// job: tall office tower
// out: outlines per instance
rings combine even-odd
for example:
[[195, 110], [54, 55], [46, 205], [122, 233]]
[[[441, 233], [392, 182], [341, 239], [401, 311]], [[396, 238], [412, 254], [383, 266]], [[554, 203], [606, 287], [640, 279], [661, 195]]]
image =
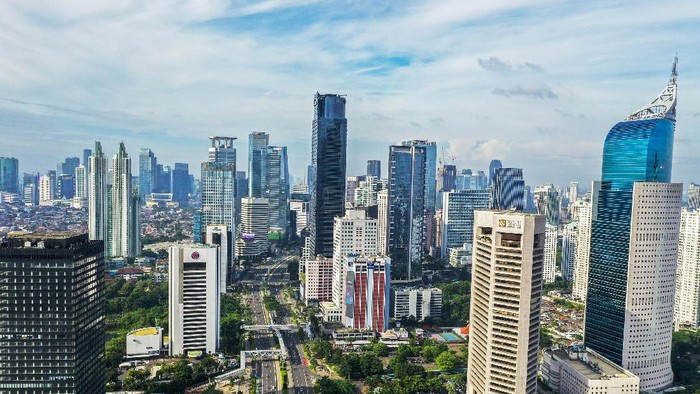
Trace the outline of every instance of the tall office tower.
[[524, 212], [529, 213], [536, 213], [537, 211], [531, 186], [525, 186], [524, 191]]
[[204, 162], [201, 166], [201, 172], [202, 176], [201, 185], [202, 200], [201, 217], [201, 228], [204, 232], [207, 225], [214, 224], [218, 224], [227, 225], [232, 234], [236, 234], [235, 212], [236, 174], [236, 167], [235, 163], [212, 162]]
[[500, 160], [495, 159], [490, 161], [489, 167], [489, 171], [488, 186], [492, 188], [496, 174], [496, 170], [499, 169], [503, 168], [502, 163]]
[[233, 242], [230, 230], [224, 225], [207, 225], [205, 232], [205, 241], [207, 245], [218, 245], [219, 279], [219, 291], [222, 293], [226, 293], [228, 283], [232, 283], [234, 266], [231, 254], [228, 252], [232, 249], [229, 245]]
[[573, 281], [574, 271], [574, 267], [576, 263], [577, 244], [579, 229], [579, 223], [575, 221], [564, 226], [562, 241], [562, 253], [561, 274], [563, 279], [569, 281]]
[[344, 277], [344, 298], [342, 314], [345, 326], [357, 329], [371, 329], [382, 334], [388, 329], [389, 323], [390, 301], [391, 265], [391, 258], [384, 256], [347, 256], [344, 266], [346, 270]]
[[543, 279], [545, 284], [554, 282], [556, 278], [556, 263], [558, 247], [558, 228], [555, 226], [548, 223], [547, 222], [545, 232], [545, 245], [544, 254], [543, 275]]
[[355, 190], [360, 187], [360, 183], [367, 178], [363, 175], [361, 176], [348, 176], [346, 180], [346, 186], [345, 203], [350, 204], [354, 206], [355, 202]]
[[58, 198], [63, 199], [72, 199], [75, 194], [75, 179], [73, 174], [62, 174], [58, 176]]
[[67, 174], [72, 175], [74, 174], [75, 170], [80, 164], [80, 159], [77, 157], [67, 157], [63, 163], [59, 163], [59, 167], [60, 173], [57, 173], [57, 175]]
[[673, 141], [676, 113], [676, 63], [674, 63], [669, 83], [655, 100], [613, 127], [607, 135], [603, 151], [602, 181], [593, 183], [592, 230], [589, 281], [586, 309], [585, 345], [639, 376], [641, 391], [655, 390], [671, 385], [673, 378], [670, 361], [674, 291], [677, 259], [682, 185], [671, 183]]
[[316, 172], [314, 166], [310, 164], [307, 167], [306, 179], [306, 183], [309, 195], [311, 192], [311, 190], [315, 188], [316, 174]]
[[437, 169], [437, 182], [436, 187], [438, 192], [442, 192], [454, 190], [456, 189], [456, 184], [457, 170], [455, 165], [450, 165], [446, 164]]
[[581, 302], [585, 302], [587, 297], [588, 289], [588, 278], [591, 244], [591, 202], [583, 202], [578, 209], [578, 233], [576, 243], [576, 247], [575, 260], [573, 272], [573, 285], [572, 294], [573, 298]]
[[522, 169], [518, 168], [495, 168], [491, 184], [491, 192], [490, 209], [501, 210], [508, 210], [523, 211], [524, 205], [524, 191], [525, 187]]
[[489, 191], [485, 190], [459, 190], [457, 191], [448, 191], [443, 194], [442, 213], [441, 223], [442, 227], [441, 232], [441, 255], [444, 259], [449, 256], [449, 249], [454, 248], [463, 247], [465, 244], [472, 245], [474, 224], [474, 212], [477, 210], [483, 210], [488, 209], [489, 203]]
[[367, 171], [366, 175], [369, 177], [371, 176], [376, 178], [381, 179], [381, 161], [379, 160], [368, 160], [367, 163]]
[[688, 189], [688, 204], [689, 208], [693, 211], [697, 211], [700, 207], [700, 185], [694, 183], [690, 183]]
[[53, 194], [51, 198], [51, 199], [55, 199], [57, 196], [57, 175], [56, 171], [52, 170], [48, 170], [46, 174], [50, 179], [51, 179], [53, 187], [52, 185]]
[[150, 194], [157, 190], [157, 173], [156, 169], [157, 163], [157, 159], [153, 152], [148, 148], [142, 148], [139, 155], [139, 188], [138, 193], [144, 203], [145, 201], [145, 196]]
[[87, 234], [69, 233], [25, 233], [11, 236], [0, 245], [0, 282], [5, 284], [0, 291], [0, 298], [3, 302], [3, 312], [0, 316], [0, 356], [0, 391], [10, 393], [104, 393], [105, 351], [104, 289], [104, 249], [102, 241], [89, 241]]
[[175, 163], [174, 169], [172, 172], [172, 188], [173, 200], [183, 205], [187, 205], [189, 196], [192, 192], [192, 184], [190, 178], [188, 163]]
[[260, 182], [262, 197], [267, 198], [270, 205], [269, 212], [270, 234], [271, 239], [286, 240], [289, 224], [289, 214], [290, 182], [288, 164], [287, 147], [281, 146], [265, 146], [260, 149], [261, 162], [260, 165], [262, 175]]
[[39, 204], [39, 181], [40, 177], [39, 174], [29, 173], [24, 173], [23, 176], [22, 190], [23, 192], [23, 202], [28, 206], [34, 206]]
[[545, 223], [544, 216], [504, 211], [477, 211], [475, 215], [474, 248], [478, 253], [474, 253], [472, 267], [473, 277], [470, 316], [470, 348], [468, 360], [468, 394], [503, 393], [520, 393], [533, 394], [537, 392], [538, 349], [539, 341]]
[[139, 200], [138, 192], [133, 192], [131, 174], [131, 160], [126, 152], [125, 146], [123, 142], [119, 146], [118, 153], [113, 157], [112, 164], [113, 174], [108, 206], [107, 236], [107, 256], [130, 258], [136, 257], [141, 251], [140, 239]]
[[675, 329], [684, 328], [694, 330], [700, 328], [700, 212], [683, 210], [681, 217], [677, 268], [675, 289], [674, 318]]
[[488, 186], [487, 178], [484, 172], [479, 170], [475, 175], [471, 169], [463, 169], [460, 173], [456, 175], [455, 182], [455, 188], [458, 190], [486, 190]]
[[538, 214], [545, 215], [548, 224], [555, 226], [558, 226], [560, 221], [560, 198], [559, 193], [552, 184], [537, 187], [534, 192], [536, 208]]
[[19, 194], [19, 163], [18, 159], [11, 157], [0, 157], [0, 191]]
[[377, 245], [379, 254], [387, 254], [388, 248], [389, 215], [388, 190], [384, 189], [377, 193], [378, 217], [378, 238]]
[[87, 177], [86, 170], [85, 166], [81, 165], [76, 167], [74, 176], [75, 182], [75, 188], [74, 195], [76, 198], [83, 199], [87, 198]]
[[570, 184], [568, 197], [569, 199], [569, 204], [573, 203], [577, 200], [578, 200], [579, 193], [578, 182], [571, 182]]
[[442, 291], [438, 288], [397, 288], [392, 291], [394, 295], [393, 312], [393, 317], [398, 321], [409, 318], [411, 316], [420, 322], [429, 317], [436, 319], [441, 318], [442, 306]]
[[94, 150], [89, 159], [88, 192], [88, 226], [89, 236], [91, 240], [101, 240], [105, 241], [105, 252], [107, 245], [107, 216], [108, 212], [107, 199], [108, 190], [107, 181], [107, 159], [104, 154], [100, 142], [96, 140]]
[[39, 198], [40, 204], [49, 202], [53, 200], [54, 194], [54, 183], [53, 178], [52, 180], [50, 176], [46, 175], [45, 176], [41, 176], [40, 180], [39, 189]]
[[425, 184], [426, 148], [418, 145], [408, 146], [390, 146], [389, 161], [388, 206], [387, 255], [392, 257], [392, 279], [397, 283], [415, 282], [422, 280], [422, 267], [425, 236]]
[[345, 287], [344, 278], [346, 267], [346, 258], [350, 255], [363, 255], [374, 256], [378, 254], [377, 245], [377, 232], [378, 220], [367, 217], [364, 210], [347, 210], [344, 217], [336, 217], [334, 225], [333, 284], [332, 293], [333, 301], [337, 307], [342, 307]]
[[312, 173], [309, 177], [309, 182], [311, 194], [310, 215], [310, 242], [313, 256], [320, 255], [328, 257], [333, 256], [333, 234], [334, 218], [344, 214], [345, 185], [346, 175], [347, 121], [345, 114], [346, 97], [335, 94], [322, 94], [316, 93], [314, 100], [315, 111], [312, 126]]
[[237, 138], [233, 137], [213, 136], [208, 138], [211, 140], [211, 146], [209, 149], [208, 162], [228, 163], [236, 164], [236, 150], [233, 144]]
[[249, 180], [247, 176], [245, 171], [236, 171], [236, 192], [235, 201], [236, 223], [240, 223], [241, 219], [241, 198], [249, 196], [249, 192], [248, 184]]
[[193, 244], [172, 246], [169, 250], [169, 307], [170, 355], [210, 354], [216, 352], [219, 346], [220, 306], [219, 254], [218, 246], [214, 246]]
[[164, 166], [161, 164], [156, 164], [156, 180], [155, 185], [153, 191], [160, 193], [172, 193], [172, 170], [170, 166]]
[[424, 191], [425, 195], [424, 202], [424, 207], [431, 215], [435, 213], [437, 193], [436, 192], [437, 150], [435, 142], [424, 140], [409, 140], [401, 142], [403, 146], [408, 147], [413, 146], [425, 148], [425, 158]]
[[309, 214], [309, 203], [310, 202], [296, 199], [292, 199], [290, 202], [290, 211], [295, 212], [295, 221], [296, 235], [301, 236], [302, 230], [308, 226]]
[[88, 148], [84, 149], [83, 150], [83, 158], [81, 163], [86, 169], [86, 173], [89, 173], [89, 159], [91, 155], [92, 157], [92, 149]]
[[269, 200], [264, 198], [244, 197], [241, 201], [241, 216], [240, 239], [236, 241], [236, 247], [241, 257], [255, 257], [267, 252], [269, 244], [268, 238], [269, 228]]
[[265, 132], [253, 132], [249, 134], [248, 155], [248, 178], [249, 184], [248, 188], [250, 197], [266, 197], [262, 185], [264, 173], [262, 167], [262, 154], [261, 149], [269, 145], [269, 135]]

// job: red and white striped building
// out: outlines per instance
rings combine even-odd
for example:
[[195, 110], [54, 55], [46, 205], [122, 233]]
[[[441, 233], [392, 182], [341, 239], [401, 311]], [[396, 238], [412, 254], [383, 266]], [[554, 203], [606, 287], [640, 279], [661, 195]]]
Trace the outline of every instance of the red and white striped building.
[[379, 256], [371, 257], [350, 255], [346, 258], [345, 285], [343, 308], [343, 314], [345, 326], [357, 329], [365, 329], [370, 328], [378, 332], [383, 332], [388, 329], [390, 305], [390, 284], [391, 280], [390, 271], [391, 261], [389, 257]]

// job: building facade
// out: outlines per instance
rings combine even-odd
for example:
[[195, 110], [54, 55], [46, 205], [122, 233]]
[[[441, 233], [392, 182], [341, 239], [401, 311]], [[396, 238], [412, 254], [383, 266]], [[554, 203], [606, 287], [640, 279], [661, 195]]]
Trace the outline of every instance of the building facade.
[[304, 296], [307, 305], [315, 302], [319, 303], [327, 301], [332, 301], [333, 295], [333, 259], [320, 256], [306, 260], [306, 268], [304, 288]]
[[379, 160], [368, 160], [367, 163], [367, 171], [366, 175], [369, 177], [371, 176], [376, 178], [381, 179], [381, 161]]
[[145, 201], [145, 196], [152, 193], [156, 189], [157, 175], [156, 171], [157, 159], [154, 153], [148, 148], [142, 148], [139, 155], [139, 195], [142, 201]]
[[585, 341], [586, 346], [640, 377], [640, 391], [657, 390], [670, 385], [674, 379], [670, 361], [673, 309], [682, 188], [682, 184], [671, 184], [672, 159], [676, 109], [676, 67], [674, 63], [671, 79], [660, 95], [651, 103], [614, 126], [607, 135], [603, 151], [602, 181], [594, 183], [589, 281], [586, 308]]
[[344, 210], [346, 171], [347, 127], [347, 120], [345, 116], [346, 97], [335, 94], [322, 94], [316, 93], [314, 100], [314, 118], [312, 124], [312, 156], [311, 173], [308, 178], [311, 193], [310, 212], [310, 255], [332, 257], [333, 253], [333, 235], [334, 217], [343, 216]]
[[267, 198], [269, 202], [269, 215], [270, 237], [276, 240], [285, 240], [288, 234], [289, 220], [290, 183], [288, 167], [287, 147], [283, 146], [266, 146], [260, 148], [261, 164], [261, 197]]
[[495, 168], [492, 183], [490, 179], [491, 193], [490, 209], [499, 210], [510, 210], [523, 211], [524, 207], [524, 196], [525, 187], [522, 169], [516, 168]]
[[410, 140], [402, 142], [402, 145], [408, 147], [413, 146], [425, 148], [425, 164], [424, 187], [424, 191], [425, 195], [424, 200], [425, 209], [431, 214], [434, 214], [436, 209], [436, 181], [437, 177], [436, 173], [437, 169], [437, 150], [436, 143], [432, 141], [422, 140]]
[[556, 264], [558, 248], [558, 231], [557, 227], [546, 223], [545, 240], [544, 265], [543, 268], [543, 279], [545, 284], [554, 282], [556, 278]]
[[267, 234], [269, 233], [269, 200], [264, 198], [245, 197], [241, 201], [241, 217], [240, 236], [236, 243], [237, 255], [241, 257], [256, 257], [268, 252], [269, 246], [269, 242]]
[[540, 324], [540, 309], [542, 290], [543, 260], [545, 237], [545, 220], [544, 216], [502, 211], [477, 211], [475, 217], [472, 295], [470, 314], [470, 345], [468, 361], [468, 394], [503, 393], [518, 393], [533, 394], [537, 392], [538, 355]]
[[0, 247], [0, 281], [4, 284], [0, 289], [0, 299], [3, 303], [3, 312], [0, 316], [0, 355], [0, 391], [11, 393], [93, 393], [104, 392], [105, 374], [104, 248], [102, 241], [91, 241], [87, 234], [67, 233], [27, 233], [9, 237]]
[[262, 185], [264, 174], [262, 167], [263, 158], [262, 157], [262, 148], [269, 145], [269, 134], [266, 132], [253, 132], [249, 134], [248, 143], [248, 180], [249, 184], [248, 188], [250, 197], [265, 197], [263, 185]]
[[387, 214], [388, 227], [387, 234], [387, 255], [391, 256], [393, 267], [392, 279], [397, 283], [415, 282], [422, 279], [422, 267], [425, 237], [425, 207], [426, 148], [418, 145], [402, 146], [390, 146], [389, 161], [388, 205]]
[[391, 259], [387, 257], [350, 256], [346, 258], [345, 291], [343, 306], [343, 315], [346, 327], [357, 329], [370, 329], [381, 333], [388, 329], [389, 322], [390, 300], [391, 266]]
[[443, 258], [448, 257], [448, 249], [461, 247], [465, 244], [471, 245], [473, 240], [474, 218], [474, 211], [488, 209], [489, 203], [489, 192], [485, 190], [460, 190], [458, 191], [449, 191], [443, 193], [442, 214], [442, 218], [441, 222], [442, 226], [441, 234], [442, 238], [441, 247], [441, 255]]
[[442, 305], [442, 291], [437, 288], [399, 288], [392, 289], [394, 302], [393, 315], [394, 319], [398, 321], [412, 317], [417, 321], [422, 321], [427, 318], [438, 319], [441, 317]]
[[219, 253], [218, 246], [192, 244], [174, 246], [169, 249], [169, 352], [171, 356], [184, 355], [211, 354], [218, 350], [219, 342], [220, 310], [220, 274]]
[[562, 241], [562, 253], [561, 274], [563, 279], [567, 281], [572, 281], [574, 276], [574, 269], [576, 262], [577, 244], [578, 240], [579, 226], [579, 222], [571, 222], [564, 226]]
[[685, 328], [694, 329], [700, 328], [700, 212], [696, 211], [684, 210], [681, 215], [680, 232], [678, 245], [678, 257], [675, 290], [674, 315], [675, 329]]
[[572, 295], [574, 299], [581, 302], [585, 302], [587, 297], [588, 289], [588, 276], [590, 259], [591, 241], [591, 215], [592, 211], [590, 202], [585, 202], [578, 207], [578, 231], [576, 243], [576, 249], [573, 273], [573, 284]]
[[133, 189], [131, 171], [131, 160], [126, 152], [124, 144], [120, 143], [118, 151], [112, 161], [112, 183], [107, 208], [108, 212], [107, 231], [107, 257], [135, 258], [141, 252], [140, 223], [139, 213], [140, 209], [139, 196]]

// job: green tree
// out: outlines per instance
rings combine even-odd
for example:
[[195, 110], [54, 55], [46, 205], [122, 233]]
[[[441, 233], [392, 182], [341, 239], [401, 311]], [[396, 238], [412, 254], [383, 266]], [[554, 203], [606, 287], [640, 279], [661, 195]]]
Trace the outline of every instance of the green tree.
[[544, 349], [552, 347], [554, 342], [553, 343], [552, 337], [549, 331], [545, 327], [541, 327], [540, 330], [540, 348]]
[[352, 394], [356, 391], [351, 381], [347, 380], [334, 380], [327, 377], [323, 377], [315, 381], [313, 388], [315, 393], [322, 394]]
[[131, 390], [135, 390], [143, 388], [145, 382], [149, 375], [148, 371], [141, 369], [131, 369], [125, 375], [123, 383], [125, 388]]
[[460, 358], [451, 351], [447, 350], [436, 357], [435, 362], [439, 369], [444, 370], [453, 370], [459, 367], [462, 362]]
[[373, 345], [372, 346], [372, 351], [376, 356], [380, 357], [384, 357], [388, 355], [389, 353], [389, 349], [387, 345], [383, 343], [380, 342]]

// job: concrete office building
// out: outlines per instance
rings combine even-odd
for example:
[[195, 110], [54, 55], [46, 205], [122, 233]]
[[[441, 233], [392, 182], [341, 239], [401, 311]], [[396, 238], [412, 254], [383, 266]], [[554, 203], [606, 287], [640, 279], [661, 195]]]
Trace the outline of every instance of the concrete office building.
[[435, 288], [398, 288], [393, 290], [393, 299], [394, 301], [393, 316], [395, 320], [407, 319], [411, 316], [420, 322], [429, 317], [435, 319], [441, 318], [442, 304], [442, 290]]
[[545, 216], [503, 211], [477, 211], [475, 215], [472, 296], [470, 314], [470, 348], [468, 362], [468, 394], [514, 393], [535, 394], [537, 390], [537, 381], [540, 316], [545, 235]]
[[195, 356], [201, 354], [209, 354], [217, 351], [219, 344], [220, 310], [220, 283], [219, 246], [191, 244], [172, 246], [169, 251], [169, 352], [171, 356], [182, 355]]
[[103, 241], [90, 241], [87, 234], [63, 233], [27, 233], [11, 234], [0, 245], [0, 299], [3, 308], [0, 317], [0, 373], [0, 393], [104, 393], [105, 376], [104, 257]]

